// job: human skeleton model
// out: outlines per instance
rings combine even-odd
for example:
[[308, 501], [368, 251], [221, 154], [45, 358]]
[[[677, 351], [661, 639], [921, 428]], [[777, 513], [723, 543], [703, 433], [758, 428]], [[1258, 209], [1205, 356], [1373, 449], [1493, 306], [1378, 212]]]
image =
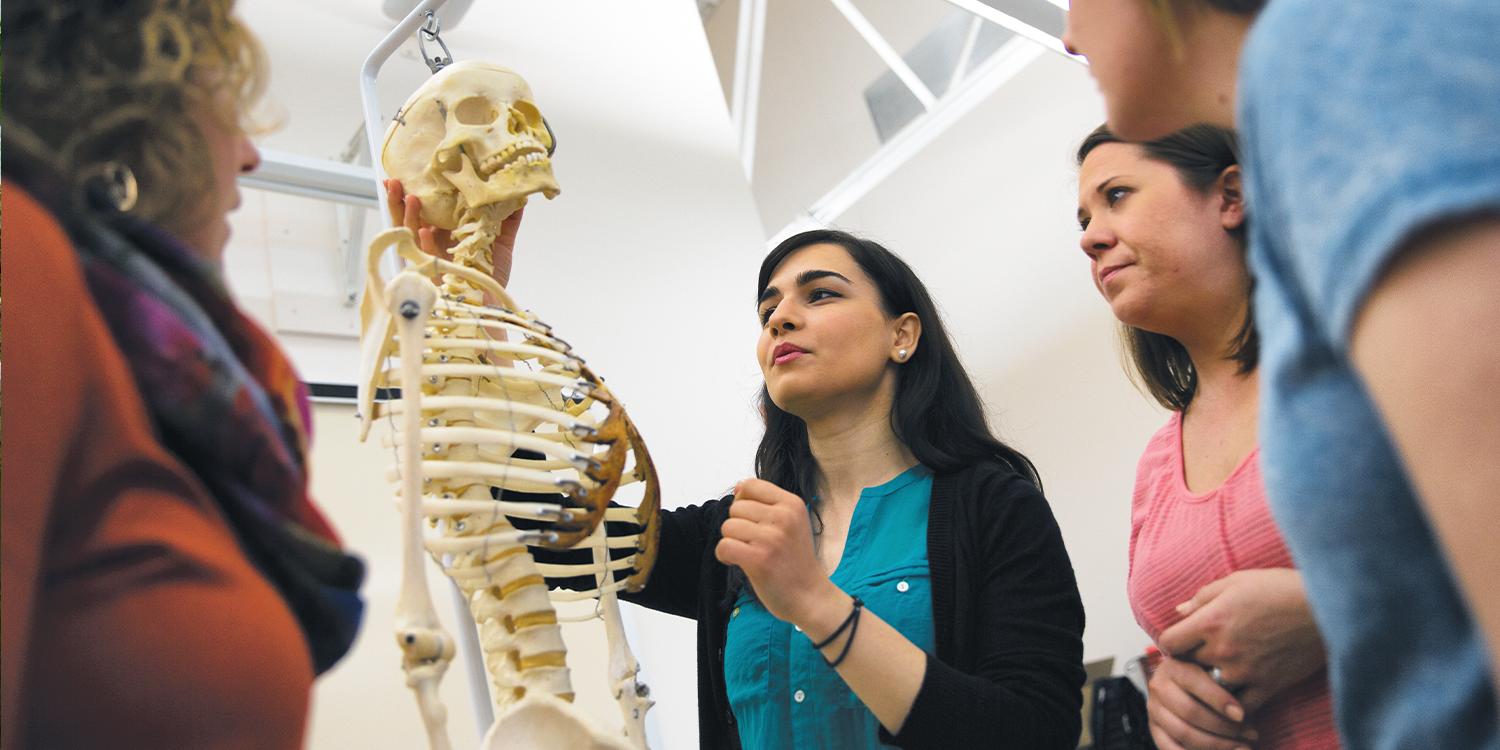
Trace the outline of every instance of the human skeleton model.
[[[497, 716], [484, 747], [549, 748], [644, 748], [644, 716], [651, 704], [624, 636], [615, 592], [642, 588], [654, 562], [659, 498], [656, 476], [645, 446], [617, 399], [569, 346], [493, 280], [490, 250], [504, 219], [523, 206], [531, 193], [558, 194], [548, 153], [554, 142], [524, 80], [506, 68], [468, 61], [443, 68], [408, 100], [386, 134], [381, 160], [388, 174], [421, 200], [423, 220], [453, 233], [452, 262], [420, 252], [408, 228], [387, 229], [370, 245], [364, 303], [359, 408], [362, 441], [381, 417], [391, 424], [403, 526], [403, 577], [397, 615], [397, 642], [433, 748], [449, 748], [437, 685], [455, 653], [454, 640], [440, 628], [425, 581], [422, 546], [464, 593], [475, 621]], [[554, 600], [597, 599], [610, 647], [610, 680], [624, 717], [624, 735], [601, 731], [576, 707]], [[542, 564], [529, 553], [527, 545], [590, 551], [587, 564]], [[549, 594], [543, 577], [593, 577], [593, 590]], [[408, 266], [387, 284], [378, 272], [379, 259], [393, 244]], [[643, 482], [639, 508], [606, 507], [620, 485]], [[642, 533], [609, 537], [604, 521], [636, 523]], [[496, 499], [492, 487], [517, 493], [546, 493], [543, 500]], [[378, 388], [400, 386], [400, 399], [376, 403]]]

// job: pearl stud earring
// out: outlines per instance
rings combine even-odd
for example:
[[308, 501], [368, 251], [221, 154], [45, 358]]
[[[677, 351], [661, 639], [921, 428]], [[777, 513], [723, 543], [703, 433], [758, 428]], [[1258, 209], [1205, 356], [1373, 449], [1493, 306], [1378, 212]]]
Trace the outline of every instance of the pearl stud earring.
[[908, 351], [905, 349], [900, 349], [898, 352], [898, 359], [905, 361], [908, 355]]

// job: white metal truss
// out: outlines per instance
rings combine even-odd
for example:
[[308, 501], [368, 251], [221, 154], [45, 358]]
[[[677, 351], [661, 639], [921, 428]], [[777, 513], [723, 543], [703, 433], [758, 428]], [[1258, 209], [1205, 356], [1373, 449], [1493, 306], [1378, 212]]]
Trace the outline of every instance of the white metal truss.
[[374, 209], [379, 203], [379, 195], [373, 187], [376, 183], [371, 168], [328, 159], [320, 159], [282, 151], [262, 149], [260, 166], [257, 170], [240, 176], [239, 183], [244, 186]]
[[766, 18], [766, 0], [741, 0], [736, 43], [736, 57], [731, 105], [731, 117], [738, 141], [740, 159], [747, 182], [753, 177], [759, 99], [761, 88], [760, 79], [763, 66], [764, 35]]
[[993, 54], [956, 89], [944, 96], [933, 110], [905, 127], [840, 182], [768, 240], [772, 245], [793, 234], [807, 229], [827, 226], [981, 103], [1043, 53], [1041, 48], [1022, 39], [1012, 39]]
[[[1058, 37], [979, 0], [944, 0], [974, 16], [944, 96], [935, 97], [878, 31], [853, 5], [851, 0], [830, 0], [893, 72], [909, 88], [927, 110], [888, 141], [835, 186], [767, 240], [770, 246], [800, 231], [829, 225], [836, 219], [1038, 57], [1045, 49], [1082, 64], [1087, 63], [1081, 58], [1068, 54]], [[971, 58], [981, 19], [1011, 31], [1018, 37], [1006, 43], [970, 74], [964, 75]], [[1046, 0], [1066, 11], [1066, 0]]]
[[937, 104], [937, 98], [905, 61], [899, 53], [853, 4], [850, 0], [830, 0], [831, 4], [836, 8], [887, 66], [907, 87], [922, 105], [924, 109], [930, 112]]
[[[1068, 54], [1059, 38], [1010, 14], [1004, 12], [979, 0], [943, 0], [950, 4], [997, 25], [1080, 64], [1086, 64], [1082, 58]], [[1046, 0], [1051, 4], [1063, 10], [1067, 9], [1067, 0]]]

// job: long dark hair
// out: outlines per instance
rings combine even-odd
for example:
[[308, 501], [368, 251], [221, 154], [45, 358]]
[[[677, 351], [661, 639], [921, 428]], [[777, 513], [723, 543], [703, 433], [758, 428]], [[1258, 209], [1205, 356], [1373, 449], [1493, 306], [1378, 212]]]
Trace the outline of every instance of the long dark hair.
[[[1139, 146], [1149, 158], [1172, 166], [1186, 185], [1201, 194], [1207, 192], [1226, 169], [1239, 163], [1239, 148], [1234, 130], [1200, 123], [1152, 141], [1135, 143], [1119, 138], [1102, 124], [1085, 138], [1077, 151], [1077, 162], [1080, 167], [1089, 153], [1103, 144], [1121, 143]], [[1196, 393], [1198, 375], [1187, 350], [1180, 342], [1169, 336], [1122, 324], [1121, 338], [1135, 375], [1147, 392], [1164, 407], [1176, 411], [1185, 411]], [[1246, 315], [1231, 345], [1228, 358], [1238, 363], [1241, 375], [1253, 372], [1258, 366], [1259, 340], [1251, 305], [1247, 299]], [[1230, 232], [1239, 242], [1243, 251], [1248, 220]]]
[[[890, 419], [895, 434], [922, 465], [939, 474], [982, 462], [999, 462], [1039, 487], [1041, 482], [1033, 464], [1024, 455], [995, 438], [988, 425], [980, 397], [957, 355], [927, 288], [903, 260], [876, 242], [836, 230], [812, 230], [795, 235], [779, 243], [765, 258], [758, 274], [757, 297], [768, 287], [772, 273], [791, 254], [810, 245], [829, 244], [842, 247], [874, 282], [886, 315], [893, 317], [912, 312], [922, 321], [922, 340], [910, 359], [897, 368], [895, 393]], [[756, 475], [808, 500], [815, 495], [819, 467], [811, 452], [805, 421], [777, 407], [763, 384], [759, 401], [766, 428], [756, 452]]]

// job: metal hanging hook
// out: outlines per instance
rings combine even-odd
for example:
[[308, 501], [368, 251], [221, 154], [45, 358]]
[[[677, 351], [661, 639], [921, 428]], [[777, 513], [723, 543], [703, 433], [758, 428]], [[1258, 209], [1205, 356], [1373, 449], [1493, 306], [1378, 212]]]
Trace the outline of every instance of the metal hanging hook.
[[[425, 12], [426, 22], [418, 31], [418, 37], [419, 49], [425, 62], [434, 75], [445, 67], [454, 62], [451, 52], [440, 35], [441, 27], [440, 19], [432, 10]], [[441, 48], [441, 53], [436, 55], [430, 53], [427, 46], [428, 42], [434, 42]]]
[[549, 137], [550, 143], [547, 149], [547, 154], [549, 158], [556, 153], [557, 146], [557, 138], [549, 122], [543, 116], [542, 120]]

